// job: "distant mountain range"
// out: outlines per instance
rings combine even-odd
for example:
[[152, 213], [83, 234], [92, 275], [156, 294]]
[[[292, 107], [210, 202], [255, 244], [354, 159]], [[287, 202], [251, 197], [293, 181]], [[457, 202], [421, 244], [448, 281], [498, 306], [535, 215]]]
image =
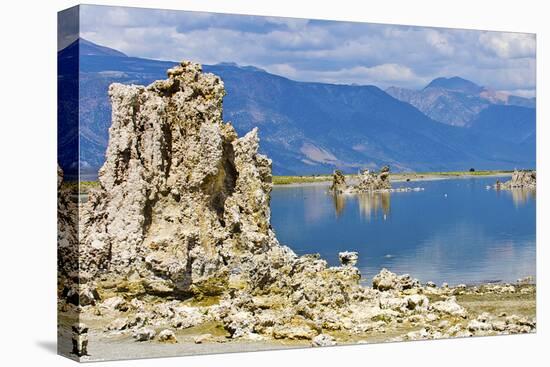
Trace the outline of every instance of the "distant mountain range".
[[502, 105], [535, 108], [536, 103], [535, 98], [525, 98], [491, 90], [459, 77], [436, 78], [421, 90], [414, 90], [396, 87], [390, 87], [385, 91], [395, 98], [412, 105], [434, 120], [445, 124], [462, 127], [471, 125], [481, 111], [492, 105]]
[[[384, 91], [374, 86], [340, 85], [293, 81], [255, 67], [224, 63], [215, 65], [203, 65], [203, 70], [221, 76], [227, 91], [224, 101], [224, 119], [232, 122], [240, 136], [257, 125], [260, 134], [262, 151], [272, 157], [274, 174], [312, 174], [329, 173], [336, 167], [350, 173], [362, 168], [377, 168], [388, 163], [396, 171], [431, 171], [476, 169], [506, 169], [535, 166], [535, 100], [497, 94], [461, 78], [438, 78], [421, 91], [393, 88]], [[75, 146], [79, 146], [81, 173], [93, 175], [103, 163], [111, 120], [111, 111], [107, 91], [110, 83], [145, 84], [166, 77], [166, 70], [177, 62], [152, 60], [127, 56], [121, 52], [80, 39], [58, 53], [59, 91], [66, 98], [59, 106], [60, 132], [60, 163], [66, 169], [75, 170]], [[66, 126], [65, 119], [77, 113], [80, 120], [80, 137]], [[78, 71], [81, 83], [75, 84], [74, 77]], [[80, 60], [75, 70], [75, 60]]]

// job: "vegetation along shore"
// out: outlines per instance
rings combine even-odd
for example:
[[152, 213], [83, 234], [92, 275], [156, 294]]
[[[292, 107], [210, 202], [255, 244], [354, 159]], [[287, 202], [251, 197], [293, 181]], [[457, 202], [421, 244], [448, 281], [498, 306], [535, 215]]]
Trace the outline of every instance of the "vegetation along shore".
[[[459, 171], [425, 172], [390, 173], [391, 182], [416, 181], [438, 179], [444, 179], [466, 177], [480, 177], [503, 176], [511, 176], [514, 171], [508, 170], [482, 170], [478, 171]], [[315, 183], [330, 183], [332, 180], [332, 174], [320, 174], [316, 175], [272, 176], [273, 185], [308, 184]], [[82, 194], [86, 193], [91, 189], [99, 187], [99, 181], [80, 181], [80, 191]], [[345, 174], [346, 180], [351, 181], [358, 180], [360, 174]], [[71, 187], [76, 186], [78, 182], [64, 182], [64, 185]]]

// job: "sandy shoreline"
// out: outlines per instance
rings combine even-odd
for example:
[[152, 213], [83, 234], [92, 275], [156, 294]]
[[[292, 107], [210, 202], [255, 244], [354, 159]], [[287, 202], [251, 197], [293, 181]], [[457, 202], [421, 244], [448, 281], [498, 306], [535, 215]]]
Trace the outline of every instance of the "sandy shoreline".
[[[392, 183], [415, 182], [433, 181], [440, 180], [462, 179], [481, 178], [497, 178], [501, 177], [506, 178], [511, 177], [513, 173], [494, 173], [496, 174], [478, 175], [461, 174], [453, 175], [434, 175], [430, 174], [426, 175], [418, 174], [392, 174], [390, 177]], [[286, 188], [304, 187], [311, 186], [331, 186], [331, 179], [329, 178], [326, 180], [320, 180], [317, 182], [308, 182], [284, 184], [274, 184], [273, 189]], [[352, 178], [348, 180], [348, 183], [352, 185], [357, 183], [357, 179]]]

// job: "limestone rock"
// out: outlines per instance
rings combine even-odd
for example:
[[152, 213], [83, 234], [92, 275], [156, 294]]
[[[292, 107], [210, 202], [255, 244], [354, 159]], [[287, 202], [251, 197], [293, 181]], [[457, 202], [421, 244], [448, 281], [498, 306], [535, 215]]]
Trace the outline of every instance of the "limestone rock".
[[180, 329], [184, 329], [195, 326], [201, 324], [204, 320], [204, 316], [201, 312], [194, 308], [188, 307], [180, 307], [175, 310], [171, 319], [171, 325], [175, 328]]
[[83, 306], [95, 305], [100, 298], [99, 294], [93, 285], [85, 284], [73, 284], [69, 288], [65, 290], [65, 296], [69, 303], [76, 305]]
[[398, 276], [397, 274], [393, 273], [388, 270], [384, 268], [381, 272], [374, 277], [372, 282], [373, 284], [373, 288], [377, 289], [381, 291], [394, 290], [398, 290], [400, 291], [408, 289], [416, 288], [420, 287], [419, 281], [410, 277], [410, 275], [406, 274]]
[[226, 327], [231, 334], [232, 338], [239, 338], [247, 335], [252, 332], [256, 323], [255, 317], [251, 312], [243, 311], [237, 311], [229, 314], [224, 320]]
[[340, 264], [345, 265], [355, 266], [358, 260], [358, 253], [356, 252], [344, 251], [346, 252], [340, 252], [339, 255]]
[[492, 330], [492, 325], [489, 323], [482, 321], [475, 320], [471, 320], [468, 324], [467, 329], [471, 332], [488, 331]]
[[[429, 299], [425, 296], [417, 294], [412, 294], [414, 295], [407, 296], [403, 299], [405, 300], [407, 304], [407, 308], [410, 310], [417, 311], [427, 311], [429, 306]], [[427, 316], [431, 315], [433, 314], [429, 314]]]
[[335, 170], [333, 173], [332, 180], [332, 184], [330, 187], [330, 191], [337, 194], [342, 193], [347, 190], [347, 186], [344, 174], [339, 170]]
[[276, 327], [273, 331], [273, 337], [276, 339], [305, 340], [311, 339], [317, 336], [318, 332], [310, 326], [304, 323], [303, 324], [293, 325], [283, 325]]
[[107, 325], [105, 329], [109, 331], [118, 331], [126, 329], [129, 325], [128, 318], [117, 318], [112, 321]]
[[146, 341], [151, 340], [155, 337], [156, 333], [153, 329], [147, 328], [142, 328], [134, 331], [133, 336], [136, 341]]
[[431, 304], [431, 308], [436, 311], [442, 313], [454, 316], [463, 317], [467, 317], [467, 311], [460, 305], [456, 302], [456, 298], [453, 296], [442, 301], [438, 301]]
[[497, 189], [502, 189], [506, 190], [517, 189], [521, 189], [536, 190], [536, 171], [528, 170], [515, 170], [512, 176], [511, 180], [503, 183], [499, 181], [493, 186]]
[[391, 189], [391, 184], [389, 176], [390, 171], [389, 166], [385, 166], [378, 172], [372, 172], [369, 170], [365, 170], [360, 174], [359, 181], [358, 185], [355, 187], [355, 191], [362, 192], [371, 192], [379, 190], [386, 190]]
[[127, 326], [128, 328], [143, 327], [147, 324], [152, 317], [151, 316], [151, 315], [145, 312], [139, 312], [135, 314], [128, 318]]
[[175, 334], [172, 330], [168, 329], [163, 329], [158, 335], [158, 339], [160, 342], [167, 343], [177, 343], [177, 340]]
[[269, 193], [271, 189], [271, 160], [258, 153], [258, 136], [256, 128], [240, 139], [231, 125], [222, 122], [222, 100], [225, 93], [223, 83], [217, 76], [202, 73], [200, 65], [185, 62], [168, 71], [168, 79], [143, 86], [112, 84], [109, 89], [113, 112], [106, 161], [99, 174], [100, 189], [91, 192], [81, 215], [82, 225], [80, 259], [81, 269], [96, 274], [107, 273], [122, 280], [136, 273], [143, 292], [161, 296], [183, 293], [198, 294], [207, 296], [219, 294], [226, 289], [229, 268], [241, 260], [234, 254], [264, 252], [278, 244], [270, 226]]
[[337, 344], [334, 338], [334, 337], [331, 336], [327, 334], [319, 334], [312, 339], [312, 346], [315, 347], [333, 346]]
[[120, 296], [116, 296], [104, 300], [99, 306], [102, 308], [112, 311], [118, 310], [119, 311], [124, 311], [128, 310], [128, 305], [125, 300], [121, 297]]

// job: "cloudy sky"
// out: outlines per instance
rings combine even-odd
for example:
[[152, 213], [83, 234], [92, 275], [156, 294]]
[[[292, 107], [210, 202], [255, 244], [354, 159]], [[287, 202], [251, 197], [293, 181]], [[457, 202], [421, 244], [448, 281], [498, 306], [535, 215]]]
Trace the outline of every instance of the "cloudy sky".
[[373, 84], [383, 88], [393, 85], [420, 89], [437, 76], [460, 76], [490, 88], [529, 97], [535, 95], [535, 36], [531, 34], [478, 31], [329, 21], [288, 18], [230, 15], [209, 13], [98, 6], [81, 6], [80, 21], [81, 37], [96, 43], [117, 49], [131, 56], [168, 60], [190, 59], [206, 64], [233, 62], [242, 65], [252, 65], [295, 80], [351, 84]]

